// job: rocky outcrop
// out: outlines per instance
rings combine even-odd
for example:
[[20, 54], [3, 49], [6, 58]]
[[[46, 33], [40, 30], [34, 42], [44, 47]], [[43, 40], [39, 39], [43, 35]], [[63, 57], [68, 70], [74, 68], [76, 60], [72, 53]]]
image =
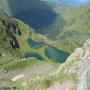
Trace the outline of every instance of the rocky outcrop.
[[82, 57], [81, 62], [82, 60], [80, 67], [78, 71], [78, 85], [77, 90], [90, 90], [90, 40], [87, 40], [84, 46], [84, 55]]
[[[77, 90], [90, 90], [90, 38], [89, 41], [88, 39], [84, 45], [85, 46], [81, 48], [77, 48], [74, 53], [73, 53], [68, 57], [67, 61], [64, 66], [65, 67], [66, 67], [68, 68], [68, 72], [71, 73], [72, 72], [76, 72], [77, 74], [77, 81], [78, 79], [77, 86]], [[66, 65], [71, 65], [69, 66], [67, 67], [68, 66]], [[76, 63], [78, 64], [75, 64]]]
[[18, 27], [18, 22], [16, 20], [12, 19], [7, 16], [1, 16], [0, 19], [0, 35], [2, 35], [2, 39], [0, 36], [1, 40], [0, 41], [6, 41], [4, 39], [8, 39], [7, 42], [8, 41], [13, 49], [20, 48], [19, 43], [17, 39], [16, 35], [20, 36], [21, 34], [21, 32]]
[[61, 65], [60, 66], [56, 73], [57, 76], [58, 72], [59, 74], [61, 70], [65, 70], [63, 71], [68, 73], [66, 74], [75, 73], [77, 74], [77, 83], [75, 83], [75, 85], [77, 89], [74, 90], [90, 90], [90, 40], [87, 40], [85, 44], [84, 43], [84, 47], [80, 48], [77, 48], [74, 53], [73, 53], [70, 55], [65, 63]]

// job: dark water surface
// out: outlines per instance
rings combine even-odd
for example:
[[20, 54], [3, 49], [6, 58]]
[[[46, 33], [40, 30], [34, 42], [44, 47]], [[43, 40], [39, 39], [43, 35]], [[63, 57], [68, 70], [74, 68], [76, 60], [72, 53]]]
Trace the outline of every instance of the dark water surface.
[[66, 52], [63, 51], [51, 46], [50, 46], [46, 48], [45, 51], [45, 55], [50, 59], [56, 62], [63, 63], [65, 62], [67, 58], [70, 54]]
[[27, 52], [24, 54], [24, 58], [33, 57], [37, 58], [39, 60], [44, 60], [44, 58], [37, 53], [33, 52]]
[[46, 44], [38, 42], [37, 42], [33, 40], [32, 40], [30, 37], [27, 41], [31, 48], [37, 49], [42, 47]]

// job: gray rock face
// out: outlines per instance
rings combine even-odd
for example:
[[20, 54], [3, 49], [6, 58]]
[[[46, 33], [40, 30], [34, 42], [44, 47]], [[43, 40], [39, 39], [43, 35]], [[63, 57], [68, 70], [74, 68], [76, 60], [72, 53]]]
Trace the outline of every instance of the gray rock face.
[[90, 40], [87, 40], [87, 41], [84, 46], [84, 56], [83, 54], [82, 59], [81, 62], [82, 60], [80, 67], [78, 71], [78, 85], [77, 90], [90, 90]]
[[90, 90], [90, 68], [87, 73], [87, 79], [86, 77], [87, 82], [87, 86], [88, 90]]

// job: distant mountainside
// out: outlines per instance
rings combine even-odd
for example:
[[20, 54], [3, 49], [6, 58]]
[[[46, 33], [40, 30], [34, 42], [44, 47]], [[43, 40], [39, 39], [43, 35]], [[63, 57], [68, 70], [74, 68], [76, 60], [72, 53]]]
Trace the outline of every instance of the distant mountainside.
[[38, 0], [21, 0], [23, 1], [15, 0], [7, 0], [9, 1], [5, 0], [1, 0], [0, 2], [1, 6], [0, 4], [1, 15], [4, 14], [6, 14], [12, 17], [18, 18], [19, 19], [23, 21], [28, 24], [35, 29], [41, 29], [46, 28], [53, 22], [57, 15], [55, 11], [53, 10], [51, 6], [50, 6], [45, 2]]
[[85, 40], [87, 40], [90, 36], [89, 37], [90, 29], [90, 5], [83, 5], [81, 6], [76, 8], [72, 7], [73, 8], [68, 8], [66, 11], [59, 14], [58, 14], [57, 18], [48, 29], [44, 30], [45, 32], [46, 30], [46, 34], [44, 31], [44, 35], [45, 34], [49, 37], [53, 39], [64, 40], [71, 42], [79, 43], [77, 44], [79, 45], [83, 45], [81, 44], [85, 42]]

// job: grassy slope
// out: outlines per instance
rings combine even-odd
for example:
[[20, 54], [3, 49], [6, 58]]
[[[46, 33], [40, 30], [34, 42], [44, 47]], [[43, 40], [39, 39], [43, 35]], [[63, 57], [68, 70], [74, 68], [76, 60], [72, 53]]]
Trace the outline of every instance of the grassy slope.
[[[9, 35], [8, 37], [5, 31], [6, 30], [6, 26], [4, 26], [5, 30], [4, 30], [4, 34], [7, 36], [2, 35], [3, 34], [1, 31], [0, 33], [3, 37], [3, 38], [7, 38], [5, 42], [1, 37], [0, 38], [1, 38], [0, 41], [0, 42], [4, 42], [0, 45], [4, 47], [0, 47], [1, 54], [3, 50], [4, 51], [3, 53], [9, 52], [8, 53], [8, 54], [4, 56], [1, 56], [0, 59], [0, 68], [7, 70], [15, 70], [19, 68], [24, 68], [30, 66], [32, 63], [33, 60], [33, 63], [38, 64], [36, 63], [41, 63], [36, 59], [31, 59], [30, 57], [29, 62], [27, 58], [25, 61], [24, 61], [17, 57], [18, 54], [22, 54], [29, 51], [37, 53], [44, 58], [44, 61], [45, 59], [48, 63], [52, 63], [53, 65], [53, 62], [46, 57], [44, 52], [45, 50], [45, 48], [46, 46], [41, 47], [37, 49], [35, 49], [29, 46], [28, 42], [27, 44], [27, 39], [30, 38], [31, 38], [37, 42], [42, 42], [47, 43], [49, 42], [45, 42], [43, 41], [47, 38], [40, 35], [34, 33], [32, 28], [31, 28], [27, 25], [19, 20], [15, 19], [12, 19], [8, 17], [0, 17], [1, 19], [10, 21], [11, 24], [12, 22], [12, 20], [16, 22], [13, 23], [17, 22], [19, 30], [20, 30], [22, 34], [21, 35], [17, 35], [17, 33], [15, 36], [17, 39], [19, 43], [20, 47], [21, 48], [18, 48], [15, 50], [12, 49], [10, 44], [9, 41], [10, 40]], [[2, 27], [3, 27], [2, 24], [0, 30], [3, 30]], [[12, 56], [12, 53], [16, 55]], [[7, 49], [5, 50], [4, 50], [6, 46]], [[14, 67], [14, 68], [11, 67], [15, 66]], [[6, 50], [8, 49], [8, 51]], [[6, 44], [3, 44], [4, 43]]]
[[[52, 39], [54, 39], [54, 41], [59, 41], [62, 45], [62, 46], [58, 43], [56, 44], [59, 45], [60, 45], [62, 49], [68, 51], [68, 52], [72, 52], [76, 47], [78, 47], [82, 46], [85, 41], [89, 38], [90, 38], [89, 34], [90, 32], [90, 4], [85, 4], [87, 5], [83, 5], [79, 7], [78, 5], [78, 7], [74, 7], [70, 8], [70, 7], [65, 10], [65, 11], [60, 13], [60, 15], [58, 12], [58, 16], [57, 18], [48, 29], [45, 30], [47, 31], [43, 33], [45, 34]], [[63, 46], [64, 46], [64, 48], [62, 47]]]
[[62, 15], [67, 22], [63, 29], [63, 32], [60, 34], [61, 36], [62, 37], [66, 40], [70, 40], [80, 44], [83, 44], [86, 40], [87, 39], [89, 38], [90, 29], [89, 31], [90, 27], [90, 10], [89, 12], [90, 8], [90, 5], [83, 5], [83, 6], [73, 9], [66, 10], [68, 11], [62, 14]]

